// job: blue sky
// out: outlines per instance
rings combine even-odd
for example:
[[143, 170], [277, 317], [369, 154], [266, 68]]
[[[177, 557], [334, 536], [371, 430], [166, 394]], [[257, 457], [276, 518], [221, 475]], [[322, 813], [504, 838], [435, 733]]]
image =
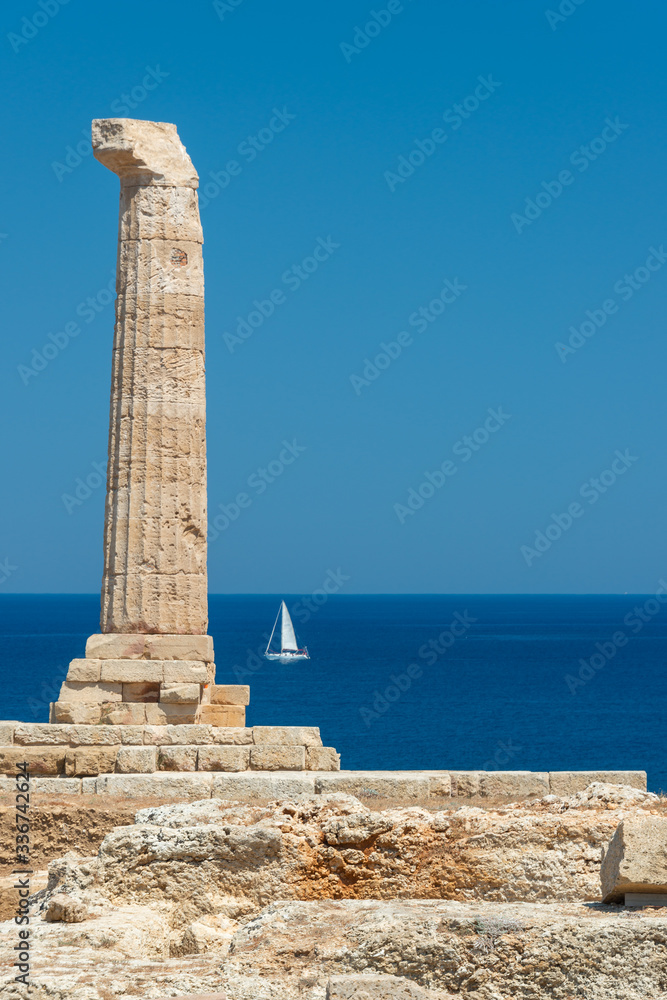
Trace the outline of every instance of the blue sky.
[[[206, 284], [209, 487], [211, 592], [306, 593], [320, 586], [329, 570], [349, 576], [344, 592], [652, 592], [667, 572], [665, 427], [667, 236], [665, 9], [654, 0], [633, 8], [613, 2], [516, 3], [339, 0], [334, 4], [256, 1], [86, 4], [79, 0], [7, 0], [2, 7], [2, 83], [6, 115], [0, 227], [3, 285], [1, 588], [4, 592], [95, 592], [101, 579], [104, 484], [112, 335], [118, 180], [88, 153], [91, 118], [121, 116], [174, 122], [201, 177]], [[251, 499], [232, 520], [239, 492]]]

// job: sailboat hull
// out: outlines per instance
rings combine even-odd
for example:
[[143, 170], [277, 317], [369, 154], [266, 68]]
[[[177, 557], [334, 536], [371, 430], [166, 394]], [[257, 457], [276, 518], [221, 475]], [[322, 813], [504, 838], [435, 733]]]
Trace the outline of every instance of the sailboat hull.
[[289, 662], [301, 660], [306, 660], [310, 659], [309, 654], [305, 651], [292, 652], [286, 651], [284, 652], [277, 652], [275, 653], [265, 652], [264, 656], [268, 660], [274, 661]]

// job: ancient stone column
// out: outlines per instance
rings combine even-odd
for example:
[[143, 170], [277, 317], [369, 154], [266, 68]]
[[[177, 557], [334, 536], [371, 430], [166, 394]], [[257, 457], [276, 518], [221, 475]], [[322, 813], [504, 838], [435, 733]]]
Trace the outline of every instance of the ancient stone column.
[[197, 201], [198, 176], [172, 124], [121, 119], [94, 120], [92, 128], [94, 156], [121, 178], [116, 317], [113, 354], [101, 623], [102, 633], [205, 634], [207, 629], [206, 482], [203, 240]]
[[207, 634], [207, 553], [203, 242], [197, 198], [198, 177], [173, 124], [105, 118], [92, 123], [94, 157], [119, 176], [121, 182], [116, 315], [113, 354], [101, 620], [101, 633], [88, 638], [85, 658], [73, 660], [52, 713], [52, 721], [67, 723], [155, 724], [204, 722], [224, 726], [244, 725], [248, 688], [216, 685], [212, 640]]

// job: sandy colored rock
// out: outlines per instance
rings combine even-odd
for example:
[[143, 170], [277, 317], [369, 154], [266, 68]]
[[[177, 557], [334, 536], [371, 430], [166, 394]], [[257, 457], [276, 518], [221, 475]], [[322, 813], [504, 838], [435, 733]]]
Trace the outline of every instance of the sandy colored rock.
[[303, 770], [305, 766], [305, 748], [301, 746], [273, 745], [261, 746], [255, 745], [250, 748], [250, 767], [254, 770], [265, 770], [269, 771], [282, 770]]
[[86, 659], [139, 659], [145, 656], [145, 635], [131, 633], [123, 634], [93, 634], [86, 641]]
[[120, 702], [122, 698], [122, 683], [103, 683], [93, 684], [64, 681], [61, 687], [58, 699], [59, 703], [97, 704], [101, 705], [106, 702]]
[[157, 704], [146, 704], [146, 715], [147, 723], [151, 725], [190, 725], [195, 723], [199, 706], [196, 704], [183, 704], [177, 705], [161, 702]]
[[563, 771], [549, 773], [550, 794], [566, 797], [585, 790], [593, 783], [614, 783], [639, 789], [645, 791], [647, 782], [646, 772], [640, 771], [619, 771], [615, 772], [589, 771]]
[[120, 749], [119, 745], [107, 747], [100, 746], [98, 747], [87, 747], [68, 750], [65, 759], [65, 774], [70, 777], [96, 776], [103, 773], [113, 773], [115, 768], [117, 755]]
[[159, 693], [159, 701], [163, 703], [174, 704], [195, 704], [199, 702], [200, 696], [200, 686], [197, 684], [162, 684]]
[[45, 914], [44, 919], [48, 922], [58, 922], [77, 923], [86, 920], [88, 913], [87, 909], [83, 902], [73, 897], [63, 893], [59, 893], [50, 898]]
[[152, 773], [156, 771], [157, 761], [156, 748], [151, 746], [126, 746], [119, 749], [116, 760], [116, 771], [121, 774], [146, 773]]
[[176, 684], [189, 683], [204, 684], [207, 682], [208, 676], [206, 665], [198, 661], [162, 661], [163, 683], [168, 684]]
[[206, 724], [217, 727], [232, 727], [237, 726], [245, 728], [245, 708], [237, 706], [200, 705], [198, 717], [202, 724]]
[[160, 699], [160, 682], [145, 682], [137, 682], [123, 683], [123, 702], [136, 704], [157, 703]]
[[377, 800], [384, 798], [424, 800], [430, 798], [430, 782], [428, 776], [411, 772], [381, 772], [376, 771], [360, 772], [339, 771], [327, 774], [322, 772], [315, 774], [315, 787], [317, 792], [322, 794], [339, 793], [369, 797]]
[[99, 723], [101, 719], [101, 704], [94, 705], [82, 704], [74, 702], [57, 702], [52, 704], [53, 718], [54, 723], [58, 724], [89, 725], [95, 725]]
[[211, 734], [210, 738], [206, 742], [224, 745], [249, 745], [253, 743], [252, 729], [244, 727], [229, 727], [221, 726], [219, 727], [209, 727]]
[[201, 771], [223, 771], [236, 772], [248, 770], [249, 765], [251, 748], [247, 746], [203, 746], [199, 748], [197, 768]]
[[157, 726], [147, 725], [144, 730], [144, 744], [149, 745], [197, 745], [213, 743], [212, 727], [197, 724], [179, 726], [175, 725]]
[[197, 770], [197, 760], [198, 748], [195, 746], [159, 746], [157, 752], [157, 770], [166, 771], [189, 772]]
[[338, 771], [340, 768], [340, 756], [334, 748], [322, 747], [306, 747], [306, 769], [317, 771]]
[[0, 747], [0, 773], [11, 775], [15, 775], [19, 763], [27, 762], [30, 774], [55, 775], [64, 772], [66, 751], [65, 746], [49, 747], [30, 747], [13, 746], [9, 747]]
[[476, 771], [451, 771], [450, 774], [452, 796], [464, 798], [472, 798], [479, 794], [481, 776], [482, 772]]
[[212, 774], [203, 772], [187, 773], [172, 773], [164, 771], [157, 771], [151, 774], [113, 774], [100, 776], [96, 780], [96, 794], [104, 796], [120, 796], [124, 798], [138, 798], [181, 799], [185, 800], [210, 796], [211, 790]]
[[100, 669], [101, 681], [106, 684], [141, 683], [161, 683], [164, 676], [163, 661], [150, 662], [145, 660], [121, 660], [107, 659], [100, 661]]
[[241, 685], [220, 685], [216, 684], [211, 686], [210, 697], [210, 703], [214, 705], [225, 705], [248, 706], [250, 698], [250, 690], [249, 686]]
[[600, 875], [603, 901], [607, 903], [622, 902], [625, 892], [642, 893], [667, 893], [667, 816], [644, 816], [624, 819], [619, 825], [604, 854]]
[[357, 974], [332, 976], [327, 985], [326, 1000], [435, 1000], [435, 995], [417, 984], [405, 978], [391, 975]]
[[213, 641], [210, 635], [146, 635], [145, 640], [146, 655], [149, 659], [166, 660], [197, 661], [214, 662], [214, 657]]
[[14, 741], [14, 734], [16, 729], [19, 728], [21, 724], [17, 722], [0, 722], [0, 746], [11, 745]]
[[70, 661], [67, 674], [67, 680], [70, 682], [98, 683], [101, 679], [101, 661], [98, 659], [74, 659]]
[[531, 796], [541, 797], [550, 793], [548, 772], [508, 771], [481, 772], [478, 794], [483, 797], [496, 798], [503, 797], [515, 798], [523, 800]]
[[322, 746], [319, 727], [289, 727], [267, 726], [254, 726], [252, 731], [255, 744], [297, 745], [304, 746]]

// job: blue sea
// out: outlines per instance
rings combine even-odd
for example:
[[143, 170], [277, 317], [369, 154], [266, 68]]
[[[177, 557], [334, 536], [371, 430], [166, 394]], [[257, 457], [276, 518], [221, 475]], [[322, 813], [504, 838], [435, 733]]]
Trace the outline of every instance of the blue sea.
[[[210, 595], [210, 630], [215, 642], [218, 683], [250, 683], [249, 724], [318, 725], [325, 745], [337, 747], [345, 769], [510, 769], [515, 770], [644, 769], [652, 791], [667, 790], [667, 611], [651, 596], [323, 596], [319, 605], [287, 596], [299, 640], [308, 646], [312, 659], [285, 666], [260, 657], [283, 596]], [[86, 637], [99, 630], [99, 597], [90, 595], [1, 595], [0, 600], [0, 718], [47, 722], [49, 702], [55, 700], [70, 658], [83, 656]]]

